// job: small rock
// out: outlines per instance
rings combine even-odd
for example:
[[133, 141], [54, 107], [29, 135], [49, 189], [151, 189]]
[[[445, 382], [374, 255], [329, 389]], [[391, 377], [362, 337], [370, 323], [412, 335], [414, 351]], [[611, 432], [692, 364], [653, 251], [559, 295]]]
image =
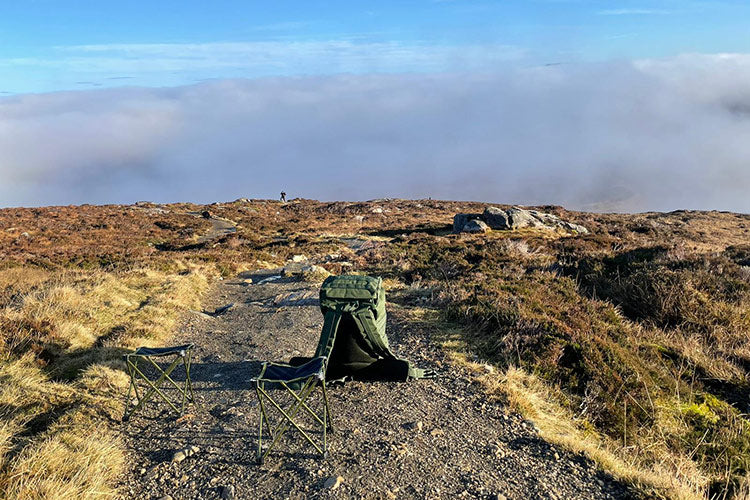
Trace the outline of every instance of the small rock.
[[140, 474], [141, 475], [142, 475], [146, 474], [147, 470], [146, 468], [141, 468], [139, 472]]
[[189, 414], [184, 414], [178, 418], [175, 422], [178, 425], [184, 424], [184, 423], [192, 421], [195, 417], [195, 414], [193, 414], [187, 413]]
[[278, 275], [274, 275], [266, 278], [258, 282], [259, 285], [261, 285], [274, 281], [281, 279], [282, 276]]
[[354, 220], [358, 222], [363, 222], [364, 218], [364, 216], [360, 215], [356, 215], [358, 216], [354, 216]]
[[292, 277], [297, 276], [302, 274], [303, 266], [298, 262], [292, 263], [286, 266], [282, 269], [281, 275], [284, 277]]
[[235, 497], [235, 489], [233, 485], [228, 485], [220, 487], [220, 497], [225, 500], [233, 500]]
[[230, 303], [215, 309], [213, 312], [205, 311], [204, 312], [204, 313], [209, 315], [210, 316], [217, 316], [226, 312], [233, 308], [235, 304], [234, 303]]
[[421, 431], [423, 427], [423, 423], [420, 421], [416, 421], [414, 422], [410, 422], [403, 424], [404, 429], [413, 430]]
[[384, 212], [383, 208], [379, 207], [373, 207], [375, 208], [371, 209], [371, 213], [376, 214], [381, 214]]
[[324, 268], [320, 266], [314, 265], [309, 266], [304, 266], [302, 269], [301, 276], [303, 280], [310, 281], [322, 281], [326, 278], [332, 274]]
[[300, 255], [294, 255], [291, 260], [296, 263], [307, 261], [309, 259], [304, 255]]
[[345, 479], [341, 476], [331, 476], [325, 481], [323, 485], [324, 489], [333, 490], [337, 489]]
[[179, 463], [183, 461], [187, 456], [183, 450], [180, 450], [173, 454], [172, 462]]
[[494, 368], [493, 366], [488, 364], [484, 364], [482, 367], [486, 373], [492, 373], [494, 372]]
[[157, 500], [173, 500], [172, 496], [170, 495], [165, 495], [161, 497]]
[[498, 493], [495, 497], [496, 500], [507, 500], [507, 498], [504, 494], [500, 493]]
[[243, 280], [243, 284], [248, 285], [253, 284], [253, 279], [251, 278], [246, 278]]

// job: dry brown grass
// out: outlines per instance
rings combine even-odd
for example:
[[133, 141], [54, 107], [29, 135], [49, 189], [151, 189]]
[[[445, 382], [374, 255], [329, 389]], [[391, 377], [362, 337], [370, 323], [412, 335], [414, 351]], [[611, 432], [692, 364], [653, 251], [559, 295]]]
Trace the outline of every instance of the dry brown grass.
[[183, 270], [175, 274], [146, 269], [140, 269], [110, 273], [99, 271], [45, 271], [15, 268], [0, 273], [0, 289], [15, 289], [14, 299], [0, 311], [4, 345], [0, 350], [0, 485], [3, 499], [87, 499], [115, 495], [113, 485], [125, 462], [123, 445], [113, 428], [123, 412], [122, 398], [128, 382], [119, 357], [128, 348], [161, 342], [171, 333], [180, 314], [187, 309], [198, 307], [200, 296], [209, 284], [204, 270], [178, 265]]

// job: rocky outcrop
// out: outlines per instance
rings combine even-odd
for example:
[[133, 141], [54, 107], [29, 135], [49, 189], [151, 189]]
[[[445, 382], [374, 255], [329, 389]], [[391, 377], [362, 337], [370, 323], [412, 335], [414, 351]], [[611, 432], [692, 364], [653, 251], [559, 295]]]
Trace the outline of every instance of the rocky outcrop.
[[583, 226], [566, 221], [552, 214], [515, 207], [506, 210], [496, 207], [487, 207], [482, 214], [458, 214], [454, 216], [453, 233], [467, 232], [474, 233], [486, 232], [488, 228], [494, 230], [512, 230], [524, 228], [536, 228], [554, 230], [559, 230], [581, 234], [587, 234], [588, 230]]

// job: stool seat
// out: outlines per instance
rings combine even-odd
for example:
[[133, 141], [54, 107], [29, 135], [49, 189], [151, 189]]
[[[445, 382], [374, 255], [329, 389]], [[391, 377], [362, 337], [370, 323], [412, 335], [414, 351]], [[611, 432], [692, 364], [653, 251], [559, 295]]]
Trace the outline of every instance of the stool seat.
[[134, 353], [125, 354], [127, 355], [158, 357], [165, 356], [173, 354], [177, 354], [184, 357], [186, 351], [191, 350], [194, 346], [194, 344], [186, 344], [184, 345], [169, 347], [152, 348], [148, 347], [140, 347], [136, 349]]

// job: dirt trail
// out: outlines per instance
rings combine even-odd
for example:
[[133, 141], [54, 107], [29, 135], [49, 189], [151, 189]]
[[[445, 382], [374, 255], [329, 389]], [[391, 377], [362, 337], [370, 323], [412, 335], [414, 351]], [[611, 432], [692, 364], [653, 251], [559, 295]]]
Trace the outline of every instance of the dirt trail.
[[[200, 409], [190, 408], [191, 416], [179, 420], [154, 401], [122, 428], [130, 449], [130, 469], [122, 484], [124, 498], [161, 498], [168, 495], [175, 499], [244, 498], [506, 498], [510, 499], [559, 498], [632, 498], [633, 493], [581, 457], [544, 442], [529, 423], [486, 398], [462, 369], [449, 363], [444, 352], [425, 330], [405, 321], [402, 311], [389, 305], [388, 335], [394, 351], [424, 367], [436, 369], [439, 378], [405, 383], [371, 383], [353, 382], [331, 389], [330, 396], [336, 433], [331, 436], [329, 458], [324, 461], [294, 432], [259, 466], [255, 460], [258, 408], [249, 380], [257, 371], [261, 360], [288, 360], [289, 356], [313, 354], [323, 321], [317, 303], [317, 286], [280, 278], [263, 281], [278, 274], [255, 274], [251, 285], [240, 279], [221, 282], [203, 304], [209, 310], [234, 302], [232, 309], [214, 317], [196, 313], [187, 318], [175, 343], [194, 342], [197, 347], [192, 376]], [[194, 444], [200, 451], [180, 462], [172, 461], [175, 451]], [[341, 475], [343, 482], [335, 489], [326, 489], [325, 480]]]
[[[198, 239], [196, 243], [202, 243], [216, 239], [229, 234], [235, 233], [237, 230], [237, 224], [234, 222], [227, 219], [224, 219], [213, 216], [208, 216], [212, 227], [209, 231]], [[201, 212], [186, 212], [190, 215], [198, 217], [205, 217]]]

